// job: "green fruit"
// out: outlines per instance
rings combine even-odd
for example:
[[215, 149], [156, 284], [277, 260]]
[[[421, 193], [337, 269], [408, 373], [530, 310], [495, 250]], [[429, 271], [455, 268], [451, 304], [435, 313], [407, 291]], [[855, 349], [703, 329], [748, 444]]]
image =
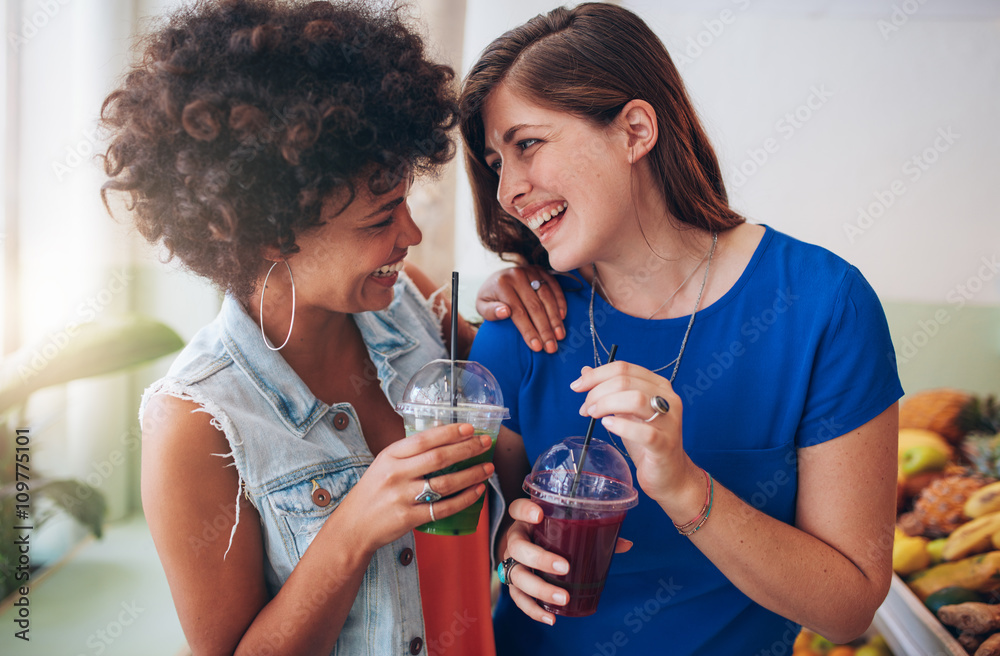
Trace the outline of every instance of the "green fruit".
[[876, 634], [869, 640], [867, 644], [883, 649], [887, 652], [890, 651], [887, 643], [884, 637], [880, 634]]
[[943, 553], [944, 547], [947, 542], [947, 538], [940, 538], [929, 541], [926, 547], [926, 552], [930, 555], [932, 564], [937, 564], [944, 561]]
[[821, 654], [825, 654], [836, 645], [832, 642], [819, 634], [815, 634], [812, 639], [809, 647], [814, 651]]
[[901, 465], [904, 475], [909, 476], [928, 471], [937, 471], [943, 469], [948, 463], [948, 455], [940, 450], [928, 445], [916, 445], [904, 450]]
[[983, 600], [981, 595], [976, 591], [956, 586], [950, 586], [941, 589], [930, 594], [924, 602], [928, 609], [936, 615], [939, 609], [943, 606], [969, 602], [978, 602]]
[[867, 644], [858, 648], [855, 652], [855, 656], [889, 656], [889, 652], [886, 650], [876, 645], [871, 644]]

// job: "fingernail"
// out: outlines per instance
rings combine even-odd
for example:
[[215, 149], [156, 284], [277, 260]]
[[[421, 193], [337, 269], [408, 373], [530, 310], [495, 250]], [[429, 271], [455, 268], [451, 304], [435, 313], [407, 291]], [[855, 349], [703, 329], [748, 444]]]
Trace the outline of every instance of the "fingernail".
[[565, 330], [562, 326], [560, 326], [555, 328], [555, 334], [557, 339], [560, 340], [564, 339], [566, 335]]
[[579, 410], [579, 414], [584, 417], [588, 415], [588, 408], [585, 404], [584, 406], [581, 406]]
[[557, 349], [557, 346], [555, 341], [550, 340], [545, 343], [545, 351], [548, 353], [555, 353]]
[[481, 445], [485, 447], [489, 447], [492, 443], [492, 437], [489, 435], [480, 435], [480, 441]]
[[492, 476], [492, 475], [495, 470], [495, 466], [491, 463], [485, 463], [483, 466], [484, 473], [488, 476]]
[[530, 345], [531, 350], [536, 352], [541, 350], [542, 345], [539, 339], [536, 338], [531, 340]]
[[601, 422], [604, 427], [611, 430], [614, 424], [613, 417], [608, 416], [601, 418]]
[[553, 596], [553, 601], [558, 604], [562, 605], [566, 604], [568, 600], [568, 596], [564, 593], [554, 593]]
[[546, 616], [542, 618], [544, 622], [549, 625], [552, 626], [554, 625], [554, 617], [548, 616]]
[[509, 309], [505, 306], [497, 308], [496, 313], [495, 313], [497, 317], [503, 319], [509, 317]]
[[570, 388], [575, 391], [576, 391], [580, 389], [582, 385], [582, 383], [581, 379], [577, 379], [570, 383]]
[[540, 522], [542, 518], [540, 512], [533, 512], [531, 515], [531, 520], [536, 523]]
[[563, 574], [568, 573], [569, 569], [568, 563], [564, 561], [555, 561], [553, 564], [553, 569], [557, 572]]

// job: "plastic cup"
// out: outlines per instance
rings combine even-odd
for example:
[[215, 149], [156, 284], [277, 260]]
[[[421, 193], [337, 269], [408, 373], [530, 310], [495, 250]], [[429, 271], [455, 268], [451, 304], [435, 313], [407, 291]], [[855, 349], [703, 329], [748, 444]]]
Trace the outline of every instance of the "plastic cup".
[[[426, 364], [411, 378], [396, 409], [403, 417], [407, 436], [437, 426], [458, 423], [467, 423], [473, 426], [476, 435], [489, 435], [493, 443], [487, 452], [432, 473], [427, 478], [462, 470], [476, 464], [492, 461], [498, 433], [503, 420], [509, 417], [509, 412], [503, 403], [502, 393], [496, 379], [483, 365], [473, 361], [439, 359]], [[482, 496], [475, 503], [453, 515], [416, 527], [420, 532], [439, 535], [467, 535], [476, 532], [483, 503]]]
[[591, 615], [596, 611], [615, 549], [619, 532], [627, 510], [638, 503], [638, 492], [634, 489], [630, 470], [622, 454], [607, 442], [591, 438], [577, 485], [573, 491], [576, 468], [583, 450], [584, 437], [570, 437], [555, 445], [539, 456], [531, 472], [525, 479], [523, 488], [543, 510], [542, 522], [534, 527], [533, 542], [548, 551], [566, 558], [569, 563], [569, 574], [559, 575], [536, 572], [544, 580], [567, 591], [570, 600], [564, 607], [540, 602], [542, 607], [557, 615], [576, 617]]

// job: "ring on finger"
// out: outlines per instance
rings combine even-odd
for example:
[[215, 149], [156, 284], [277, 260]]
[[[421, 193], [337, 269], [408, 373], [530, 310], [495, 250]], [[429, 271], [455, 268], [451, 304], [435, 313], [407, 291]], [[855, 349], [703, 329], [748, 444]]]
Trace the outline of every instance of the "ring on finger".
[[430, 516], [432, 522], [436, 522], [437, 521], [435, 515], [433, 507], [433, 502], [429, 502], [429, 506]]
[[424, 480], [424, 485], [420, 493], [415, 497], [415, 501], [422, 503], [432, 503], [438, 501], [442, 498], [441, 494], [432, 489], [429, 478]]
[[670, 408], [669, 403], [661, 396], [657, 395], [650, 398], [650, 407], [654, 410], [654, 414], [644, 421], [648, 423], [660, 416], [668, 413]]
[[532, 281], [531, 280], [530, 285], [533, 290], [537, 292], [544, 283], [541, 280], [537, 279]]
[[521, 564], [510, 556], [498, 565], [497, 572], [500, 583], [506, 585], [510, 585], [511, 581], [510, 576], [514, 567]]

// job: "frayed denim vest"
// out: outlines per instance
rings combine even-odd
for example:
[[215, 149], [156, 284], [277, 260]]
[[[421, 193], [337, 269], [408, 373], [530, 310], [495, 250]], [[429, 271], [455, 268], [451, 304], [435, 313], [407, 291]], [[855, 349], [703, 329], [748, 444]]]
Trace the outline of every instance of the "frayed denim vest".
[[[271, 596], [277, 593], [327, 518], [358, 481], [373, 459], [350, 403], [328, 405], [316, 398], [280, 355], [265, 348], [259, 327], [236, 300], [227, 296], [216, 320], [198, 332], [172, 365], [166, 376], [149, 387], [143, 395], [142, 409], [152, 394], [163, 393], [196, 402], [228, 440], [233, 458], [245, 493], [260, 514], [267, 566], [266, 577]], [[375, 552], [332, 654], [377, 656], [422, 653], [425, 639], [416, 560], [408, 557], [415, 550], [412, 531]], [[395, 296], [387, 310], [353, 314], [376, 370], [376, 377], [354, 377], [357, 386], [378, 384], [394, 406], [398, 402], [410, 377], [428, 361], [447, 356], [440, 334], [440, 323], [409, 279], [401, 274], [395, 286]], [[491, 539], [495, 534], [504, 508], [495, 475], [491, 481]], [[329, 502], [321, 494], [314, 500], [315, 489], [329, 492]]]

